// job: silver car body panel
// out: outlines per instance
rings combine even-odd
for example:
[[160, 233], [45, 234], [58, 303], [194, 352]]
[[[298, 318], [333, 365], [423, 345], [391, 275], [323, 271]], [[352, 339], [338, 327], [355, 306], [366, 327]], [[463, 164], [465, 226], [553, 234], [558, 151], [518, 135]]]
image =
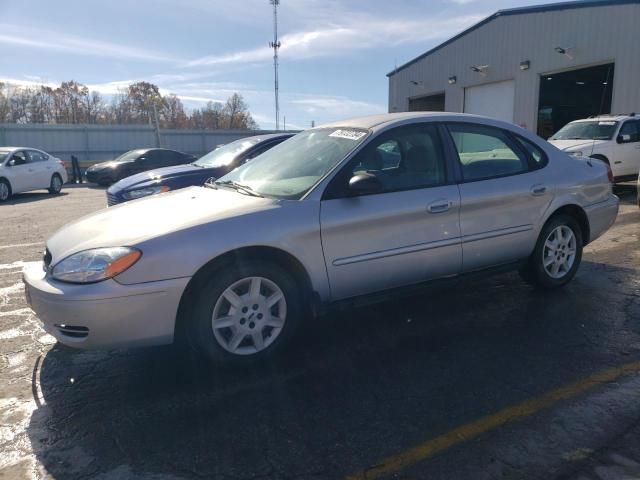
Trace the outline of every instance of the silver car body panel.
[[[283, 251], [297, 259], [304, 268], [320, 301], [327, 302], [506, 263], [528, 257], [546, 220], [558, 209], [571, 204], [585, 210], [591, 228], [590, 241], [603, 233], [615, 220], [619, 201], [611, 192], [606, 166], [601, 161], [573, 158], [530, 133], [512, 124], [476, 116], [444, 113], [406, 113], [360, 118], [323, 126], [366, 128], [371, 132], [367, 140], [322, 178], [301, 200], [282, 200], [254, 197], [224, 188], [194, 187], [138, 200], [95, 213], [65, 226], [47, 241], [53, 265], [76, 252], [98, 247], [131, 246], [144, 252], [138, 263], [112, 280], [88, 285], [64, 285], [35, 270], [25, 270], [25, 281], [31, 294], [33, 308], [54, 335], [64, 343], [75, 344], [56, 334], [53, 321], [72, 317], [94, 326], [84, 346], [138, 345], [171, 341], [179, 300], [190, 279], [206, 264], [224, 254], [248, 247], [268, 247]], [[501, 178], [353, 198], [322, 200], [323, 192], [336, 174], [367, 142], [389, 129], [408, 124], [433, 121], [478, 123], [511, 131], [537, 144], [549, 157], [548, 165], [538, 170]], [[153, 323], [148, 335], [119, 336], [106, 331], [130, 323], [138, 326], [132, 331], [141, 333]], [[435, 214], [428, 213], [428, 204], [449, 201], [449, 210]]]

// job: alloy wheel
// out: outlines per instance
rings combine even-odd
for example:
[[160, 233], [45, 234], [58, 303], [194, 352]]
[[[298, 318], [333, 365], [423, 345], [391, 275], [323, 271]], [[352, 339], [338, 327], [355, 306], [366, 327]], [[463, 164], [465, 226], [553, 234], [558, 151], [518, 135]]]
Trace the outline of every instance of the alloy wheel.
[[558, 279], [562, 278], [569, 273], [576, 259], [576, 238], [572, 229], [565, 225], [560, 225], [551, 231], [545, 242], [543, 250], [542, 258], [544, 269], [551, 278]]
[[247, 277], [235, 282], [222, 292], [215, 305], [212, 314], [211, 326], [216, 340], [222, 348], [231, 353], [238, 355], [249, 355], [257, 353], [269, 347], [281, 333], [285, 324], [287, 311], [286, 300], [282, 290], [272, 281], [263, 277]]

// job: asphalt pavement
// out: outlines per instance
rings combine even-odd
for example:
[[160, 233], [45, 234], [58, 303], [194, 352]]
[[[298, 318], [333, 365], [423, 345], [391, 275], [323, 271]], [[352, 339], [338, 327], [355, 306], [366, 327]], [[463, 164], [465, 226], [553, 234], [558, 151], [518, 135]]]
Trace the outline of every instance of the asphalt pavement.
[[371, 306], [334, 312], [309, 324], [293, 350], [278, 360], [246, 370], [210, 368], [193, 355], [172, 346], [148, 349], [83, 352], [60, 346], [41, 330], [37, 317], [26, 307], [19, 275], [26, 262], [40, 261], [45, 239], [61, 225], [105, 206], [104, 190], [79, 186], [54, 197], [44, 193], [21, 194], [0, 209], [0, 478], [111, 479], [286, 479], [391, 478], [423, 479], [585, 479], [640, 478], [640, 210], [635, 203], [635, 188], [621, 189], [622, 207], [615, 226], [603, 237], [586, 248], [582, 265], [574, 281], [561, 291], [545, 292], [528, 287], [515, 273], [470, 279]]

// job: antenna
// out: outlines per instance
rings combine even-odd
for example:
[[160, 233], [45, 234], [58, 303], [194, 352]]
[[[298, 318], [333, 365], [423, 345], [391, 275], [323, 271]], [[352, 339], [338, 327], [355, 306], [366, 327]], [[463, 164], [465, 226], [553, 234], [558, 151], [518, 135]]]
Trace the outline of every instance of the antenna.
[[269, 45], [274, 51], [274, 80], [275, 102], [276, 131], [279, 131], [279, 95], [278, 72], [278, 51], [281, 46], [278, 36], [277, 8], [279, 5], [279, 0], [269, 0], [271, 5], [273, 5], [274, 33], [274, 40]]

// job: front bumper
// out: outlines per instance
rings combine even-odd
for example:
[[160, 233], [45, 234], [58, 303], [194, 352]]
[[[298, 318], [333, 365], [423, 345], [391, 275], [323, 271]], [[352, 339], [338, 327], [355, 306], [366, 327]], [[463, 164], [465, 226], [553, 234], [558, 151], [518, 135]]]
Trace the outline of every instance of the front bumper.
[[613, 224], [616, 220], [619, 208], [619, 198], [615, 195], [611, 194], [610, 198], [602, 202], [597, 203], [585, 208], [589, 223], [590, 235], [589, 241], [591, 242], [599, 237], [607, 231]]
[[113, 279], [93, 284], [80, 285], [68, 284], [50, 279], [42, 269], [41, 265], [37, 264], [26, 269], [23, 274], [27, 302], [40, 319], [45, 330], [63, 344], [83, 349], [98, 348], [112, 348], [169, 344], [173, 342], [175, 324], [179, 301], [190, 278], [182, 278], [124, 286]]

